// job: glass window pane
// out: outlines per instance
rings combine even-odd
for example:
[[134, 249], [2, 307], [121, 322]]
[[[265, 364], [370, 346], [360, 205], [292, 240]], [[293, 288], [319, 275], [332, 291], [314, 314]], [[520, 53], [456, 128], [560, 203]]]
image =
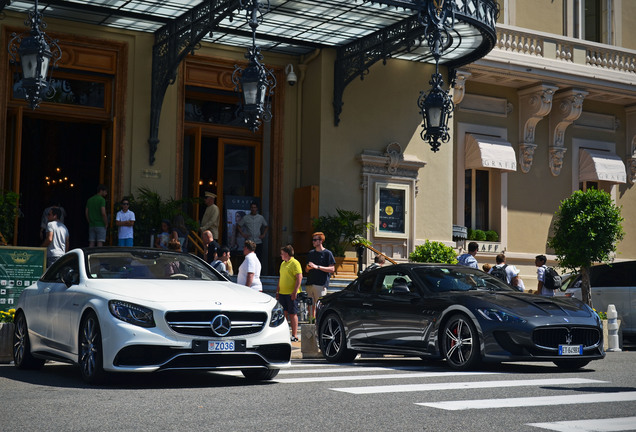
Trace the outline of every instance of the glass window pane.
[[[217, 163], [218, 159], [218, 138], [214, 137], [203, 137], [201, 141], [201, 158], [200, 167], [199, 190], [199, 196], [204, 198], [205, 191], [211, 191], [216, 193], [218, 181]], [[202, 216], [206, 206], [201, 206], [201, 216]]]
[[465, 172], [465, 188], [464, 211], [464, 226], [472, 228], [472, 221], [471, 217], [472, 213], [472, 170], [468, 168]]
[[254, 185], [255, 157], [255, 148], [251, 146], [233, 145], [225, 145], [223, 188], [223, 192], [227, 195], [250, 196], [255, 195]]
[[489, 230], [489, 171], [483, 170], [476, 170], [475, 173], [475, 217], [475, 229]]
[[584, 32], [585, 30], [584, 38], [585, 40], [597, 42], [601, 42], [601, 24], [600, 26], [601, 13], [600, 0], [585, 0], [585, 4], [584, 17], [585, 21]]

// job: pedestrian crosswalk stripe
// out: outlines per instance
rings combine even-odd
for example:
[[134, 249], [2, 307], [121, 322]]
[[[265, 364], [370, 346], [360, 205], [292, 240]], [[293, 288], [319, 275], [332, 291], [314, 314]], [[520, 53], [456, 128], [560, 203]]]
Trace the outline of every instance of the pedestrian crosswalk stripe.
[[448, 410], [486, 409], [497, 408], [541, 406], [594, 403], [636, 401], [636, 391], [630, 392], [604, 393], [597, 393], [581, 395], [548, 396], [498, 399], [466, 400], [459, 400], [429, 403], [415, 403], [418, 405]]
[[335, 373], [367, 372], [387, 371], [392, 370], [415, 370], [413, 369], [403, 369], [384, 367], [343, 367], [339, 368], [334, 368], [324, 369], [325, 368], [316, 369], [282, 369], [279, 374], [305, 374], [328, 373], [328, 374]]
[[388, 374], [366, 375], [329, 376], [304, 377], [294, 378], [275, 378], [276, 382], [281, 383], [299, 383], [322, 382], [351, 381], [373, 380], [386, 379], [401, 379], [418, 378], [441, 377], [476, 375], [481, 375], [498, 374], [494, 372], [415, 372], [411, 373], [398, 373]]
[[636, 430], [636, 417], [625, 417], [621, 418], [599, 419], [568, 421], [563, 421], [548, 423], [531, 423], [526, 425], [561, 432], [588, 432], [631, 431]]
[[[291, 368], [281, 369], [279, 374], [324, 374], [341, 373], [364, 372], [391, 371], [401, 371], [439, 373], [448, 374], [456, 372], [447, 369], [435, 368], [423, 366], [422, 367], [410, 366], [353, 366], [349, 367], [321, 368], [312, 369], [310, 368], [303, 368], [299, 369], [293, 366]], [[479, 374], [501, 374], [501, 372], [479, 372]]]
[[591, 383], [605, 383], [606, 381], [576, 378], [562, 378], [557, 379], [510, 380], [494, 381], [460, 382], [451, 382], [420, 384], [395, 385], [387, 386], [373, 386], [361, 387], [333, 388], [332, 390], [354, 394], [370, 394], [389, 393], [408, 392], [427, 391], [444, 390], [467, 389], [492, 388], [517, 387], [526, 386], [557, 385], [588, 384]]

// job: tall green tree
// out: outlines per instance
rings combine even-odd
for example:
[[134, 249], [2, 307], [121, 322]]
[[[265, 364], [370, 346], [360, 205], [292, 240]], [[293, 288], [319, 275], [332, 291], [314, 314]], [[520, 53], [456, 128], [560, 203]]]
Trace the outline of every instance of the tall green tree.
[[562, 201], [559, 210], [555, 213], [554, 234], [548, 241], [548, 246], [554, 250], [560, 267], [582, 273], [582, 301], [592, 306], [589, 271], [593, 263], [602, 262], [609, 262], [611, 254], [616, 251], [616, 245], [623, 239], [624, 235], [622, 224], [621, 208], [614, 204], [611, 197], [608, 193], [594, 189], [589, 189], [585, 191], [576, 191], [568, 198]]

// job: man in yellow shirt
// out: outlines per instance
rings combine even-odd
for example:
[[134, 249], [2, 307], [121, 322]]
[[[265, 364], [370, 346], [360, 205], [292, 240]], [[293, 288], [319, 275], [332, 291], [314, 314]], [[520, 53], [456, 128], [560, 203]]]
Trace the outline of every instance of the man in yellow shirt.
[[302, 279], [302, 269], [299, 261], [293, 257], [294, 251], [292, 245], [288, 245], [281, 248], [281, 258], [283, 261], [280, 267], [280, 275], [276, 297], [279, 302], [282, 306], [286, 317], [291, 327], [292, 336], [290, 341], [294, 342], [298, 341], [297, 335], [298, 323], [298, 309], [297, 294], [300, 292]]

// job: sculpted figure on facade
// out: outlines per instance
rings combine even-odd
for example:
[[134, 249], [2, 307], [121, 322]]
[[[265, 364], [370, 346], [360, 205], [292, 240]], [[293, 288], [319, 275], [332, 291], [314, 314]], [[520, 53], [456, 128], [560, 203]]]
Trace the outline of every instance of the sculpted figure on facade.
[[522, 125], [521, 135], [522, 139], [519, 148], [519, 165], [523, 173], [528, 173], [533, 163], [534, 153], [537, 146], [535, 139], [536, 126], [545, 116], [549, 114], [552, 108], [552, 99], [558, 87], [546, 84], [543, 84], [519, 91], [520, 113], [520, 125]]
[[632, 184], [636, 183], [636, 154], [632, 154], [632, 156], [627, 160], [628, 162], [628, 166], [629, 172], [628, 179], [630, 183], [631, 184]]
[[524, 143], [519, 146], [520, 153], [519, 151], [519, 164], [520, 168], [523, 173], [528, 173], [530, 170], [533, 161], [534, 155], [537, 145], [533, 143]]
[[558, 176], [562, 168], [564, 156], [568, 148], [562, 147], [551, 147], [549, 157], [549, 165], [551, 172], [553, 176]]

